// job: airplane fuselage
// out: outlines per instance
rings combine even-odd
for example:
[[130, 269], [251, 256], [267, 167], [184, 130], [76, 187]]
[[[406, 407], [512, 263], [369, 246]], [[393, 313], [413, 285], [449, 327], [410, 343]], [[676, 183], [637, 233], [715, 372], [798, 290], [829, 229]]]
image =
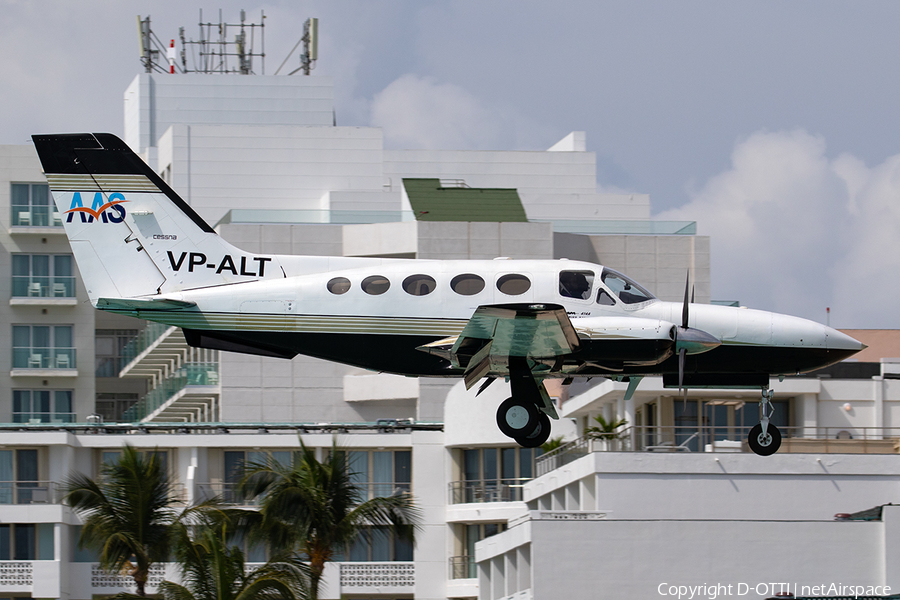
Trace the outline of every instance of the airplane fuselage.
[[[652, 298], [619, 298], [629, 294], [604, 282], [605, 267], [591, 263], [565, 260], [457, 260], [347, 259], [345, 269], [340, 258], [329, 259], [327, 271], [253, 281], [241, 284], [185, 290], [165, 296], [197, 304], [188, 309], [115, 311], [183, 327], [189, 331], [215, 331], [220, 338], [284, 351], [285, 355], [304, 354], [374, 370], [416, 376], [459, 376], [463, 371], [443, 358], [418, 350], [423, 345], [459, 334], [479, 306], [515, 304], [538, 305], [550, 303], [563, 306], [580, 339], [579, 349], [545, 374], [550, 377], [673, 374], [678, 370], [673, 344], [675, 323], [679, 323], [683, 305]], [[841, 360], [859, 350], [859, 343], [835, 330], [801, 318], [742, 308], [697, 304], [691, 305], [691, 326], [717, 337], [723, 343], [711, 351], [687, 356], [685, 374], [751, 374], [786, 375], [813, 370]], [[561, 273], [590, 274], [591, 284], [576, 297], [561, 290]], [[302, 257], [272, 257], [272, 264], [289, 263]]]

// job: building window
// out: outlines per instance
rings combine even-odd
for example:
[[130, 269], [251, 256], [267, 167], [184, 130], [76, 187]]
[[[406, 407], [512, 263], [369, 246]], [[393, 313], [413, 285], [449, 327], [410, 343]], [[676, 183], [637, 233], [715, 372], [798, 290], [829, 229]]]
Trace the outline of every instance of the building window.
[[209, 489], [209, 497], [220, 495], [224, 503], [243, 505], [245, 501], [239, 485], [244, 473], [245, 466], [255, 464], [265, 464], [272, 460], [287, 467], [293, 463], [294, 452], [290, 450], [252, 451], [241, 451], [225, 450], [224, 454], [224, 482], [221, 489]]
[[451, 486], [451, 504], [470, 503], [522, 501], [522, 485], [534, 477], [534, 460], [543, 453], [539, 448], [534, 449], [515, 447], [468, 449], [462, 451], [462, 481], [453, 482]]
[[40, 183], [11, 183], [11, 226], [33, 227], [37, 226], [44, 227], [50, 226], [57, 227], [62, 227], [62, 221], [58, 212], [51, 202], [48, 185]]
[[410, 561], [414, 560], [412, 543], [397, 536], [387, 527], [366, 527], [348, 547], [345, 554], [347, 562], [377, 562]]
[[[5, 449], [0, 451], [0, 504], [30, 504], [35, 500], [34, 495], [39, 485], [38, 460], [38, 449]], [[46, 485], [42, 489], [46, 496]]]
[[411, 491], [411, 450], [354, 450], [348, 452], [348, 466], [351, 476], [351, 481], [362, 489], [364, 499], [376, 497], [386, 497], [399, 493]]
[[101, 416], [104, 422], [122, 422], [124, 413], [136, 403], [140, 397], [137, 393], [99, 393], [96, 395], [95, 412]]
[[41, 523], [39, 524], [0, 524], [0, 560], [54, 560], [54, 523]]
[[76, 354], [73, 344], [73, 325], [58, 325], [54, 326], [40, 325], [13, 325], [13, 369], [76, 369]]
[[54, 255], [34, 254], [12, 254], [12, 297], [60, 297], [71, 298], [75, 296], [75, 279], [72, 268], [72, 256], [67, 254]]
[[32, 390], [15, 389], [13, 393], [13, 402], [12, 423], [71, 423], [76, 422], [75, 415], [72, 411], [72, 404], [73, 390], [46, 390], [42, 389]]
[[125, 346], [138, 335], [139, 330], [111, 330], [97, 329], [95, 333], [95, 352], [96, 362], [95, 377], [116, 377], [125, 365], [123, 359]]
[[[149, 450], [147, 451], [139, 451], [138, 454], [142, 456], [147, 461], [154, 454], [159, 462], [162, 473], [165, 479], [170, 479], [168, 468], [168, 450]], [[120, 460], [122, 454], [122, 450], [100, 450], [100, 463], [98, 473], [101, 477], [103, 474], [103, 467], [107, 465], [112, 465], [116, 463]]]

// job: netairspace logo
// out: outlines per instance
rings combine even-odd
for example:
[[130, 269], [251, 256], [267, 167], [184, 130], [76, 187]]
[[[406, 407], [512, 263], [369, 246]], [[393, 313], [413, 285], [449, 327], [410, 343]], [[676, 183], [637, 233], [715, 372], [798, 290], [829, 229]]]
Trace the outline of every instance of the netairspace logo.
[[81, 223], [93, 223], [95, 219], [99, 222], [106, 223], [122, 223], [126, 215], [125, 209], [121, 204], [127, 201], [121, 193], [114, 193], [105, 198], [101, 192], [95, 192], [91, 208], [85, 207], [80, 192], [74, 192], [69, 210], [64, 213], [68, 215], [66, 222], [71, 224], [76, 213], [81, 214]]
[[656, 590], [660, 596], [666, 596], [682, 600], [704, 599], [713, 600], [730, 597], [766, 597], [791, 594], [795, 597], [840, 596], [859, 598], [891, 595], [891, 586], [846, 585], [839, 583], [809, 585], [783, 582], [742, 583], [726, 584], [678, 585], [666, 583], [660, 583]]

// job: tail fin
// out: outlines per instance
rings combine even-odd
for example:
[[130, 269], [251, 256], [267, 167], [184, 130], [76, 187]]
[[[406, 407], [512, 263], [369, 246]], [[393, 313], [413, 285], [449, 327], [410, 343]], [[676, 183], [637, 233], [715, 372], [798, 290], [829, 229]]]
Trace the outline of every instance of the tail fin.
[[96, 306], [99, 298], [130, 298], [283, 276], [278, 257], [246, 253], [225, 242], [214, 230], [119, 138], [111, 134], [57, 134], [32, 137], [91, 301]]

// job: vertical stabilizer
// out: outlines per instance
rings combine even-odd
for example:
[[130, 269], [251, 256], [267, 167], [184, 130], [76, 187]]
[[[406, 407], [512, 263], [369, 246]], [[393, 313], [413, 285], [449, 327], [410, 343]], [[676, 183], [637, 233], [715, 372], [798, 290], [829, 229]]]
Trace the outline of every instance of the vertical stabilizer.
[[110, 134], [33, 135], [33, 140], [91, 301], [96, 307], [98, 298], [117, 298], [138, 297], [284, 276], [278, 258], [243, 252], [226, 242], [119, 138]]

